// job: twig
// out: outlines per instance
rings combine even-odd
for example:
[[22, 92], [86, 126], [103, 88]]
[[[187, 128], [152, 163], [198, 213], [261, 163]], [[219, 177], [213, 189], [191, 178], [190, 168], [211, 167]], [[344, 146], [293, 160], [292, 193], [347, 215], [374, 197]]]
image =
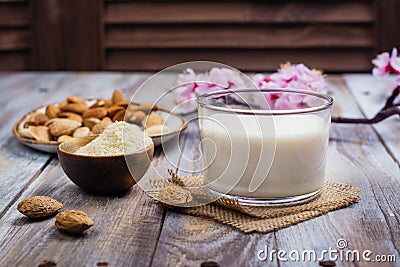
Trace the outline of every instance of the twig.
[[331, 120], [334, 123], [348, 123], [369, 124], [374, 124], [394, 115], [399, 115], [400, 117], [400, 108], [397, 107], [400, 105], [400, 103], [396, 103], [396, 104], [393, 103], [396, 98], [400, 93], [400, 86], [398, 86], [392, 93], [390, 97], [388, 97], [384, 106], [374, 117], [369, 119], [363, 118], [356, 118], [336, 117], [332, 117]]

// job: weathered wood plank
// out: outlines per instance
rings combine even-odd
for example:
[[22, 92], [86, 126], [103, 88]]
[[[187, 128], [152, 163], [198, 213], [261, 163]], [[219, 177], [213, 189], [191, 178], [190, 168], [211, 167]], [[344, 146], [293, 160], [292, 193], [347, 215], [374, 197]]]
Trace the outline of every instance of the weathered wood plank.
[[[373, 29], [368, 25], [327, 25], [319, 24], [305, 26], [301, 25], [280, 27], [264, 25], [260, 26], [216, 25], [196, 25], [186, 26], [182, 25], [170, 26], [161, 25], [147, 26], [119, 27], [107, 27], [105, 36], [106, 48], [220, 48], [289, 48], [330, 47], [373, 47], [375, 41], [373, 37]], [[170, 37], [173, 32], [173, 38]]]
[[[349, 247], [344, 250], [357, 250], [361, 253], [368, 249], [372, 251], [374, 256], [378, 254], [392, 254], [399, 258], [400, 238], [400, 231], [398, 227], [400, 210], [397, 204], [400, 200], [397, 192], [400, 190], [400, 173], [397, 165], [388, 154], [371, 127], [367, 125], [332, 125], [331, 136], [328, 154], [327, 179], [354, 185], [361, 189], [361, 198], [360, 202], [348, 208], [332, 212], [325, 215], [298, 225], [277, 231], [276, 235], [278, 248], [288, 251], [295, 249], [300, 252], [306, 250], [315, 250], [319, 256], [323, 249], [338, 249], [336, 241], [342, 238], [347, 241]], [[334, 115], [358, 116], [362, 115], [342, 80], [331, 78], [332, 86], [334, 92], [335, 104]], [[337, 260], [337, 266], [367, 266], [371, 263], [363, 261], [359, 262], [343, 261]], [[293, 266], [293, 261], [281, 262], [280, 266]], [[393, 262], [387, 265], [392, 266]], [[324, 255], [326, 260], [328, 255]]]
[[[366, 126], [346, 125], [348, 126], [333, 125], [331, 135], [328, 158], [327, 179], [355, 185], [361, 188], [361, 202], [343, 210], [336, 211], [309, 221], [265, 235], [253, 234], [245, 235], [238, 231], [231, 229], [228, 233], [226, 227], [206, 219], [188, 216], [168, 210], [153, 264], [167, 266], [180, 264], [184, 266], [193, 266], [207, 260], [217, 261], [221, 266], [260, 266], [271, 262], [262, 262], [257, 259], [257, 252], [267, 246], [268, 251], [281, 249], [289, 253], [292, 249], [301, 253], [305, 250], [314, 250], [319, 256], [323, 249], [337, 249], [337, 240], [342, 237], [348, 241], [348, 249], [357, 249], [361, 252], [366, 249], [370, 249], [375, 254], [392, 254], [399, 258], [400, 234], [398, 227], [399, 213], [399, 198], [397, 193], [400, 188], [398, 167], [389, 156], [370, 127]], [[333, 77], [331, 81], [335, 90], [334, 96], [336, 100], [334, 111], [336, 115], [340, 114], [361, 115], [356, 104], [340, 79]], [[182, 155], [194, 160], [197, 156], [197, 141], [191, 146], [186, 145]], [[354, 265], [367, 266], [365, 262], [357, 263], [341, 261], [337, 261], [338, 266], [350, 266]], [[281, 266], [293, 266], [293, 261], [277, 261], [276, 253], [272, 260]], [[307, 261], [295, 264], [301, 266], [307, 266], [311, 263]], [[186, 165], [181, 162], [180, 168], [186, 167], [190, 170], [190, 163]], [[199, 166], [193, 165], [191, 169], [196, 170]]]
[[0, 55], [1, 58], [0, 63], [0, 71], [15, 71], [28, 70], [30, 65], [30, 52], [26, 51], [8, 51], [6, 52], [1, 52]]
[[[87, 234], [80, 236], [67, 235], [57, 230], [54, 226], [54, 218], [38, 221], [29, 220], [16, 211], [17, 200], [0, 220], [0, 266], [21, 266], [38, 265], [44, 261], [51, 261], [60, 266], [95, 266], [100, 262], [106, 262], [111, 266], [150, 266], [163, 220], [164, 208], [153, 201], [137, 186], [125, 194], [114, 197], [103, 197], [87, 194], [72, 183], [63, 172], [57, 160], [53, 159], [43, 173], [29, 185], [19, 198], [19, 200], [32, 195], [46, 195], [54, 197], [64, 203], [64, 209], [77, 209], [86, 211], [94, 220], [96, 224]], [[127, 97], [147, 75], [95, 74], [70, 74], [61, 74], [62, 79], [55, 84], [49, 85], [47, 79], [41, 80], [43, 88], [47, 88], [49, 95], [46, 101], [50, 101], [54, 98], [61, 100], [66, 96], [72, 94], [87, 97], [92, 96], [109, 97], [114, 88], [120, 88]], [[157, 148], [152, 165], [143, 180], [156, 177], [173, 167], [165, 157], [161, 149]], [[16, 83], [11, 81], [5, 84], [9, 86]], [[23, 239], [24, 245], [20, 246]]]
[[125, 194], [114, 197], [101, 197], [88, 194], [72, 183], [64, 174], [57, 160], [53, 160], [43, 173], [28, 189], [20, 198], [22, 199], [32, 195], [47, 195], [55, 198], [64, 203], [64, 209], [76, 209], [85, 211], [95, 222], [95, 226], [82, 236], [68, 235], [59, 231], [54, 225], [54, 217], [45, 220], [37, 221], [30, 220], [17, 212], [15, 203], [0, 221], [0, 245], [1, 257], [0, 262], [1, 266], [37, 266], [44, 261], [51, 261], [60, 266], [96, 266], [98, 262], [106, 262], [111, 266], [148, 266], [152, 255], [162, 219], [163, 208], [157, 205], [141, 190], [136, 186]]
[[374, 18], [371, 1], [346, 1], [324, 2], [316, 1], [298, 2], [300, 1], [261, 2], [251, 1], [238, 3], [234, 2], [227, 3], [222, 1], [188, 2], [175, 1], [171, 3], [165, 3], [161, 2], [153, 3], [135, 2], [135, 3], [107, 1], [105, 11], [105, 23], [110, 24], [147, 23], [261, 23], [281, 23], [334, 22], [343, 23], [352, 22], [357, 22], [366, 23], [373, 22]]
[[[384, 105], [387, 98], [391, 93], [394, 83], [394, 77], [379, 79], [369, 75], [345, 74], [344, 78], [351, 92], [356, 99], [363, 113], [367, 117], [373, 117]], [[400, 130], [400, 120], [398, 116], [394, 116], [391, 118], [383, 121], [377, 124], [373, 125], [374, 128], [378, 133], [382, 141], [398, 163], [400, 165], [400, 140], [399, 136]]]
[[27, 1], [0, 1], [0, 26], [5, 27], [15, 27], [28, 26], [31, 20], [29, 10], [29, 6], [27, 5]]
[[30, 49], [31, 45], [31, 34], [30, 29], [0, 29], [0, 51], [21, 50], [25, 50]]
[[117, 87], [122, 87], [140, 81], [140, 76], [136, 76], [128, 78], [121, 74], [109, 74], [105, 73], [88, 75], [82, 74], [63, 73], [49, 74], [27, 73], [23, 74], [5, 75], [0, 78], [0, 89], [2, 97], [0, 99], [0, 113], [8, 115], [0, 117], [0, 182], [2, 186], [0, 188], [0, 213], [1, 215], [8, 206], [31, 181], [46, 165], [51, 155], [35, 151], [20, 144], [12, 135], [12, 127], [24, 114], [39, 106], [60, 101], [71, 95], [78, 95], [89, 98], [97, 97], [110, 98], [113, 90]]
[[228, 49], [147, 49], [125, 50], [119, 50], [107, 49], [106, 70], [139, 70], [156, 71], [175, 64], [189, 61], [204, 60], [220, 62], [234, 67], [244, 71], [275, 71], [281, 63], [289, 61], [293, 63], [297, 63], [301, 62], [311, 67], [322, 69], [328, 72], [361, 71], [365, 71], [370, 69], [370, 60], [373, 56], [373, 51], [369, 49], [312, 49], [280, 50], [273, 49], [269, 50], [255, 49], [248, 50]]
[[[263, 235], [258, 233], [247, 235], [233, 228], [222, 225], [210, 219], [186, 215], [169, 209], [166, 214], [164, 223], [156, 251], [154, 255], [153, 266], [199, 266], [205, 262], [215, 262], [222, 266], [248, 266], [254, 263], [257, 259], [257, 254], [258, 250], [267, 248], [269, 251], [277, 249], [275, 240], [274, 233]], [[182, 156], [179, 163], [179, 174], [184, 175], [197, 175], [201, 173], [201, 159], [198, 147], [200, 140], [198, 122], [194, 113], [185, 117], [190, 122], [187, 130], [182, 134], [183, 144], [180, 148], [182, 151]], [[277, 263], [275, 258], [273, 264]], [[254, 258], [250, 262], [249, 258]], [[168, 176], [165, 172], [164, 177]]]
[[34, 38], [33, 41], [33, 56], [32, 65], [35, 70], [98, 70], [102, 69], [104, 56], [103, 39], [101, 33], [103, 25], [102, 21], [103, 9], [102, 1], [98, 0], [87, 1], [67, 0], [31, 0], [32, 20], [33, 24], [32, 26]]

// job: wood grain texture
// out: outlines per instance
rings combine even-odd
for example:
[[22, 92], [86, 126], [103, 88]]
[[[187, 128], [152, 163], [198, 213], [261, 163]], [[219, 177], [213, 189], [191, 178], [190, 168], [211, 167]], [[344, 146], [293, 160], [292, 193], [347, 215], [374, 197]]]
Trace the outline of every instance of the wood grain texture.
[[1, 56], [0, 65], [0, 71], [15, 71], [28, 70], [30, 69], [31, 59], [31, 53], [28, 51], [9, 51], [5, 52], [0, 52], [0, 58]]
[[[215, 262], [222, 266], [249, 266], [255, 263], [257, 259], [257, 252], [262, 249], [275, 250], [276, 246], [274, 233], [264, 234], [256, 234], [247, 235], [233, 228], [226, 227], [210, 219], [186, 215], [169, 209], [166, 214], [164, 223], [156, 251], [154, 255], [153, 266], [199, 266], [205, 262]], [[200, 138], [199, 133], [198, 121], [193, 114], [186, 117], [189, 122], [188, 128], [182, 135], [182, 156], [179, 165], [178, 173], [182, 175], [197, 175], [201, 173], [201, 159], [198, 148]], [[277, 264], [276, 258], [272, 263]]]
[[29, 29], [0, 29], [0, 51], [21, 50], [27, 50], [31, 48], [31, 33]]
[[[79, 236], [68, 235], [58, 230], [54, 225], [54, 217], [39, 221], [31, 221], [16, 211], [16, 204], [11, 207], [9, 212], [0, 220], [0, 228], [6, 230], [1, 232], [0, 245], [2, 257], [0, 261], [2, 266], [37, 266], [44, 261], [53, 261], [59, 266], [96, 266], [98, 262], [108, 262], [110, 266], [130, 266], [134, 263], [138, 266], [148, 266], [153, 252], [162, 218], [162, 208], [149, 199], [146, 194], [136, 186], [125, 194], [114, 197], [100, 197], [87, 194], [69, 180], [63, 172], [57, 160], [53, 160], [46, 170], [27, 190], [20, 198], [23, 199], [32, 195], [47, 195], [59, 200], [64, 204], [64, 209], [75, 209], [84, 211], [94, 220], [95, 225], [83, 235]], [[22, 247], [20, 240], [25, 240]]]
[[372, 1], [329, 1], [323, 3], [319, 1], [278, 1], [280, 2], [270, 1], [266, 2], [258, 1], [229, 2], [229, 4], [223, 1], [207, 1], [197, 2], [193, 1], [187, 2], [175, 1], [166, 3], [160, 2], [155, 3], [149, 2], [125, 2], [107, 1], [105, 9], [105, 23], [110, 24], [149, 23], [333, 23], [346, 23], [350, 22], [363, 23], [368, 23], [373, 22], [374, 14], [371, 5]]
[[[344, 78], [352, 94], [357, 100], [359, 106], [365, 117], [372, 117], [383, 107], [387, 97], [390, 95], [394, 82], [394, 77], [382, 79], [380, 79], [370, 76], [351, 74], [353, 75], [347, 74]], [[395, 161], [400, 165], [400, 141], [399, 137], [400, 129], [400, 120], [398, 116], [393, 116], [392, 118], [385, 120], [380, 123], [373, 125], [374, 128], [389, 151], [392, 155]]]
[[31, 19], [28, 2], [26, 1], [0, 1], [0, 26], [5, 27], [14, 27], [29, 26]]
[[105, 68], [108, 70], [138, 70], [157, 71], [175, 64], [191, 61], [203, 60], [220, 62], [234, 67], [243, 71], [275, 71], [280, 64], [289, 61], [293, 63], [303, 63], [312, 68], [317, 68], [322, 69], [327, 72], [337, 72], [357, 70], [361, 71], [370, 68], [370, 60], [374, 57], [371, 49], [358, 49], [311, 49], [281, 50], [273, 49], [269, 50], [255, 49], [246, 50], [232, 49], [149, 49], [123, 50], [118, 50], [108, 49]]
[[[32, 195], [46, 195], [54, 197], [64, 203], [64, 209], [75, 209], [84, 210], [93, 218], [96, 224], [88, 233], [81, 236], [75, 236], [67, 235], [57, 230], [54, 225], [54, 218], [40, 221], [33, 221], [24, 217], [16, 211], [17, 201], [12, 202], [11, 206], [0, 220], [0, 249], [1, 253], [0, 266], [37, 266], [44, 261], [51, 261], [56, 263], [60, 266], [95, 266], [99, 262], [107, 262], [112, 266], [149, 266], [151, 261], [162, 222], [164, 208], [153, 201], [137, 186], [125, 194], [113, 197], [103, 197], [87, 194], [72, 183], [63, 172], [57, 160], [53, 158], [43, 173], [32, 179], [32, 183], [25, 187], [21, 195], [14, 192], [8, 192], [21, 200]], [[144, 75], [138, 75], [130, 76], [118, 74], [101, 73], [96, 75], [64, 73], [52, 75], [30, 75], [39, 78], [31, 80], [18, 76], [13, 79], [1, 78], [1, 83], [3, 87], [18, 86], [18, 81], [40, 87], [42, 92], [46, 92], [46, 97], [40, 99], [30, 98], [32, 105], [64, 99], [67, 95], [79, 95], [83, 97], [110, 97], [114, 88], [120, 88], [127, 98], [130, 90], [143, 80]], [[167, 173], [167, 169], [171, 167], [162, 155], [162, 150], [158, 149], [151, 168], [146, 177], [154, 177], [160, 172]], [[22, 171], [35, 169], [35, 165], [27, 161], [25, 166], [20, 166], [13, 162], [8, 162], [9, 168], [18, 168]], [[2, 174], [11, 180], [14, 176], [9, 175], [5, 165], [1, 165]], [[12, 185], [2, 181], [2, 190], [6, 191]], [[21, 93], [12, 90], [8, 90], [10, 98]], [[10, 149], [15, 149], [13, 145], [2, 149], [2, 155]], [[8, 131], [6, 137], [13, 139]], [[25, 240], [22, 247], [18, 241]], [[32, 151], [28, 151], [30, 156], [35, 155]], [[25, 162], [19, 157], [20, 165]], [[37, 153], [45, 155], [49, 159], [49, 154]], [[21, 144], [19, 149], [25, 149]], [[18, 103], [17, 99], [12, 102]]]
[[[400, 235], [398, 226], [399, 218], [399, 208], [397, 204], [399, 200], [398, 190], [400, 189], [399, 168], [387, 152], [370, 125], [337, 125], [333, 124], [331, 130], [328, 154], [327, 179], [357, 186], [361, 189], [361, 199], [359, 203], [347, 208], [329, 213], [324, 216], [302, 223], [296, 226], [283, 229], [276, 233], [278, 247], [289, 251], [293, 249], [303, 250], [314, 249], [319, 255], [323, 249], [338, 249], [337, 240], [342, 238], [347, 241], [349, 250], [357, 250], [361, 252], [368, 249], [373, 251], [374, 255], [381, 254], [388, 254], [399, 255]], [[334, 109], [334, 115], [358, 116], [362, 115], [355, 101], [346, 87], [344, 81], [339, 78], [332, 77], [330, 80], [335, 100]], [[337, 261], [337, 266], [369, 266], [370, 263], [363, 261], [359, 263], [342, 261]], [[293, 263], [280, 261], [280, 266], [292, 266]], [[393, 266], [393, 263], [387, 263], [386, 266]]]
[[120, 74], [114, 74], [112, 75], [105, 73], [94, 75], [75, 74], [69, 73], [45, 74], [38, 75], [34, 73], [27, 73], [23, 74], [6, 75], [0, 78], [0, 91], [2, 96], [0, 100], [1, 112], [8, 115], [0, 117], [0, 182], [2, 186], [0, 188], [0, 215], [4, 211], [27, 185], [41, 173], [42, 169], [46, 166], [47, 162], [52, 156], [47, 154], [35, 151], [20, 144], [12, 135], [12, 127], [24, 114], [42, 105], [61, 101], [71, 95], [80, 95], [87, 98], [91, 98], [95, 96], [102, 98], [110, 98], [114, 89], [115, 88], [140, 81], [139, 76], [128, 78]]
[[[28, 73], [16, 74], [0, 73], [0, 111], [10, 116], [0, 116], [0, 241], [0, 266], [37, 266], [44, 261], [53, 261], [59, 266], [95, 266], [100, 262], [106, 262], [111, 266], [198, 266], [204, 262], [213, 261], [223, 266], [293, 266], [293, 262], [278, 261], [275, 255], [273, 262], [257, 260], [257, 252], [267, 247], [268, 251], [281, 249], [287, 251], [294, 249], [298, 251], [314, 249], [318, 253], [330, 247], [336, 249], [336, 242], [340, 237], [348, 241], [348, 249], [371, 250], [374, 254], [393, 254], [400, 260], [399, 202], [400, 178], [397, 133], [396, 119], [389, 125], [380, 124], [373, 127], [368, 125], [332, 125], [328, 154], [327, 179], [355, 185], [361, 189], [361, 200], [357, 204], [299, 224], [264, 235], [255, 233], [246, 235], [235, 229], [204, 218], [185, 215], [172, 210], [167, 210], [150, 199], [136, 186], [124, 194], [113, 197], [104, 197], [87, 194], [69, 181], [63, 172], [56, 158], [29, 149], [21, 145], [12, 137], [11, 128], [15, 121], [26, 112], [41, 104], [57, 102], [72, 94], [84, 97], [110, 97], [114, 88], [120, 88], [128, 98], [150, 74], [94, 73]], [[58, 231], [54, 226], [54, 217], [37, 221], [27, 219], [16, 211], [16, 204], [30, 195], [47, 195], [62, 201], [65, 209], [79, 209], [88, 213], [95, 221], [95, 225], [83, 236], [71, 236]], [[379, 84], [374, 82], [369, 75], [346, 75], [343, 80], [340, 76], [328, 76], [335, 100], [334, 115], [359, 116], [368, 115], [385, 97]], [[167, 169], [186, 169], [181, 174], [196, 175], [201, 163], [191, 161], [199, 158], [197, 121], [193, 120], [178, 142], [162, 150], [158, 148], [151, 166], [141, 183], [145, 186], [149, 178], [166, 177]], [[372, 263], [336, 261], [337, 266], [370, 266]], [[300, 261], [296, 266], [313, 266], [318, 263]], [[397, 266], [392, 262], [378, 266]], [[157, 94], [147, 88], [146, 94]], [[177, 146], [183, 151], [177, 153]], [[156, 86], [153, 90], [161, 90]]]
[[379, 1], [376, 1], [378, 21], [377, 19], [377, 37], [378, 42], [377, 45], [377, 52], [390, 50], [394, 47], [400, 47], [400, 35], [396, 33], [400, 20], [400, 19], [396, 11], [400, 10], [400, 2], [395, 0], [383, 0]]
[[[288, 253], [292, 250], [302, 251], [307, 250], [314, 250], [319, 256], [324, 249], [337, 249], [337, 239], [344, 238], [349, 243], [348, 249], [357, 249], [361, 251], [369, 249], [375, 254], [392, 254], [399, 258], [399, 230], [397, 226], [399, 210], [396, 204], [399, 200], [397, 193], [399, 189], [399, 168], [387, 153], [374, 132], [370, 126], [348, 126], [332, 125], [331, 140], [329, 147], [327, 178], [331, 180], [352, 184], [360, 187], [362, 200], [358, 203], [348, 208], [331, 213], [270, 234], [261, 236], [254, 240], [249, 239], [249, 235], [244, 235], [235, 230], [228, 234], [223, 233], [225, 227], [207, 219], [203, 219], [180, 214], [173, 211], [168, 211], [155, 256], [156, 266], [173, 266], [179, 264], [186, 266], [192, 266], [199, 265], [202, 261], [211, 260], [217, 262], [222, 266], [261, 266], [272, 262], [262, 262], [257, 259], [257, 252], [267, 246], [267, 251], [283, 249]], [[352, 98], [344, 83], [340, 78], [332, 77], [331, 82], [336, 102], [334, 110], [335, 114], [361, 115], [356, 103]], [[193, 159], [197, 157], [196, 141], [191, 145], [185, 144], [185, 151], [191, 151], [187, 155]], [[279, 261], [273, 263], [281, 266], [293, 266], [293, 261]], [[337, 266], [353, 266], [354, 262], [337, 261]], [[297, 262], [295, 266], [308, 266], [310, 262]], [[195, 247], [191, 246], [189, 240], [197, 237]], [[199, 166], [187, 167], [186, 169], [190, 174], [190, 168], [197, 171]], [[207, 258], [202, 257], [203, 253], [198, 253], [199, 248], [206, 252]], [[369, 266], [364, 261], [356, 266]], [[192, 124], [192, 131], [196, 131]], [[274, 261], [278, 260], [275, 254]], [[176, 232], [181, 233], [177, 237]], [[231, 240], [235, 235], [235, 241]], [[186, 166], [181, 163], [180, 167]], [[393, 262], [386, 265], [391, 266]]]
[[138, 48], [306, 48], [315, 47], [319, 48], [324, 47], [373, 47], [374, 43], [373, 32], [370, 26], [327, 25], [287, 26], [276, 26], [264, 25], [260, 26], [216, 25], [196, 25], [186, 26], [182, 25], [172, 26], [159, 25], [155, 26], [111, 27], [107, 28], [105, 36], [106, 48], [129, 48], [133, 49]]
[[98, 70], [102, 68], [103, 52], [103, 44], [101, 36], [103, 7], [101, 0], [80, 1], [74, 0], [31, 0], [31, 6], [33, 21], [33, 33], [35, 37], [33, 44], [33, 68], [36, 70]]

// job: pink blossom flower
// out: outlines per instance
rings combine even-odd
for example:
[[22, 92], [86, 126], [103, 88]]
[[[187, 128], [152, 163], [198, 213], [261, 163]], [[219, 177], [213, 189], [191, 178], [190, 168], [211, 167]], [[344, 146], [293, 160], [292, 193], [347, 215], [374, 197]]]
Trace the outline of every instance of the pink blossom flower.
[[400, 57], [398, 56], [398, 52], [396, 48], [393, 48], [390, 56], [388, 52], [385, 52], [378, 55], [377, 56], [376, 58], [372, 60], [372, 62], [375, 66], [372, 71], [374, 76], [379, 77], [384, 77], [388, 75], [392, 72], [393, 73], [400, 74]]
[[198, 95], [223, 89], [245, 87], [245, 84], [239, 73], [227, 68], [212, 68], [209, 73], [204, 73], [196, 74], [193, 69], [188, 68], [182, 74], [178, 74], [178, 78], [177, 82], [180, 86], [175, 90], [176, 100], [177, 103], [187, 102], [189, 106], [193, 104], [193, 100]]
[[234, 71], [234, 70], [226, 68], [215, 68], [217, 67], [210, 69], [210, 73], [211, 81], [226, 88], [240, 88], [240, 87], [244, 88], [245, 84], [244, 80], [240, 77], [240, 73]]
[[[268, 76], [261, 74], [257, 74], [253, 76], [253, 80], [256, 84], [258, 86], [263, 89], [286, 89], [284, 88], [296, 89], [309, 90], [322, 93], [327, 93], [329, 88], [321, 72], [313, 69], [310, 69], [303, 64], [293, 64], [287, 63], [282, 65], [278, 71]], [[297, 95], [295, 99], [293, 94], [282, 95], [275, 93], [267, 93], [266, 98], [272, 109], [289, 109], [306, 107], [307, 97], [306, 95], [302, 96]]]
[[[197, 74], [191, 69], [186, 69], [183, 73], [178, 75], [178, 83], [183, 85], [175, 90], [177, 102], [181, 103], [185, 101], [192, 104], [197, 95], [222, 89], [241, 88], [246, 88], [250, 86], [246, 84], [240, 73], [228, 68], [213, 68], [207, 73]], [[328, 93], [328, 86], [321, 72], [316, 70], [311, 70], [303, 64], [294, 64], [286, 63], [279, 68], [277, 72], [270, 75], [259, 74], [255, 74], [252, 78], [253, 83], [259, 88], [264, 89], [278, 89], [287, 88], [309, 90], [324, 93]], [[265, 96], [267, 101], [271, 108], [278, 109], [285, 109], [302, 108], [306, 106], [307, 99], [306, 95], [296, 97], [292, 94], [266, 93]]]

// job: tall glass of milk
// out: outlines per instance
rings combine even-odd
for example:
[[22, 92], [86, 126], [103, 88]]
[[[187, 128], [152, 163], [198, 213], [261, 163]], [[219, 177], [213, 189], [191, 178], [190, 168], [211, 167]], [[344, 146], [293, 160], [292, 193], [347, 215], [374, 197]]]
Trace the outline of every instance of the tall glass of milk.
[[239, 204], [248, 205], [272, 205], [293, 204], [309, 200], [318, 195], [324, 185], [330, 123], [333, 100], [330, 96], [309, 91], [290, 89], [241, 89], [239, 90], [223, 90], [205, 94], [198, 98], [198, 109], [201, 144], [202, 159], [205, 181], [205, 187], [213, 194], [237, 200]]

